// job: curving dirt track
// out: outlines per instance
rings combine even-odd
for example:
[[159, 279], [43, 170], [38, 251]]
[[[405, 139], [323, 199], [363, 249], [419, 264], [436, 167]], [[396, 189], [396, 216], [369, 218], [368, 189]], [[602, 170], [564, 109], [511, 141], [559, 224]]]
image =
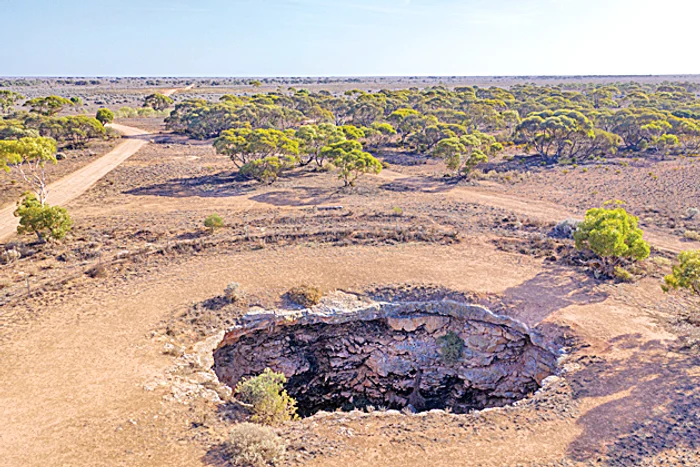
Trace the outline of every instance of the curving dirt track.
[[[549, 222], [558, 222], [567, 218], [583, 218], [584, 212], [576, 212], [558, 204], [549, 202], [529, 199], [498, 192], [488, 188], [459, 186], [442, 192], [446, 196], [468, 202], [511, 211], [521, 215]], [[645, 238], [657, 249], [677, 254], [685, 250], [700, 248], [700, 242], [684, 241], [658, 229], [645, 227]], [[390, 182], [400, 181], [409, 184], [421, 185], [421, 177], [412, 177], [386, 170], [377, 176]]]
[[[99, 180], [134, 154], [149, 142], [149, 132], [141, 129], [117, 124], [109, 125], [128, 138], [127, 140], [99, 159], [49, 186], [49, 200], [51, 205], [64, 205], [84, 193]], [[15, 206], [11, 205], [0, 209], [0, 242], [5, 241], [15, 233], [18, 223], [18, 219], [14, 217]], [[176, 88], [163, 91], [164, 95], [170, 96], [180, 90]], [[190, 85], [182, 90], [191, 89], [194, 85]]]
[[[113, 123], [112, 127], [129, 138], [101, 158], [54, 183], [49, 185], [49, 200], [51, 205], [64, 205], [85, 192], [100, 179], [134, 154], [149, 142], [148, 137], [149, 133], [141, 129], [120, 125]], [[16, 231], [18, 220], [13, 214], [16, 208], [13, 204], [0, 210], [0, 241], [4, 241], [11, 237]]]

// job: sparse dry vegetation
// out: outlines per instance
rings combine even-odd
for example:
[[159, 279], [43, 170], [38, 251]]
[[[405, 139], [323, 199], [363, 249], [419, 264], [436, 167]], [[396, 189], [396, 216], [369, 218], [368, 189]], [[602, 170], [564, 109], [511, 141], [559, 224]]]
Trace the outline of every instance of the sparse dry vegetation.
[[292, 420], [296, 418], [296, 402], [287, 393], [283, 385], [288, 381], [283, 374], [274, 372], [267, 367], [263, 373], [257, 376], [245, 379], [238, 383], [235, 389], [236, 396], [242, 402], [250, 406], [252, 413], [251, 421], [267, 425], [277, 425]]
[[[696, 124], [698, 84], [693, 81], [620, 83], [564, 81], [493, 79], [484, 81], [371, 78], [358, 82], [340, 79], [259, 80], [259, 87], [241, 79], [101, 79], [0, 81], [27, 98], [0, 93], [0, 140], [10, 141], [47, 135], [57, 140], [56, 161], [46, 164], [47, 182], [63, 178], [107, 153], [115, 144], [93, 127], [83, 111], [105, 124], [113, 111], [116, 122], [150, 131], [149, 143], [69, 204], [73, 227], [64, 241], [39, 244], [33, 236], [10, 237], [0, 250], [0, 337], [3, 356], [1, 392], [12, 399], [5, 425], [8, 433], [36, 441], [27, 424], [65, 464], [88, 465], [98, 453], [92, 448], [70, 450], [88, 438], [110, 464], [237, 465], [358, 465], [372, 459], [376, 465], [460, 464], [468, 452], [475, 465], [662, 465], [696, 464], [699, 440], [691, 418], [698, 404], [692, 367], [700, 347], [699, 298], [693, 292], [693, 255], [700, 230]], [[269, 370], [226, 393], [208, 370], [214, 339], [248, 312], [265, 313], [280, 307], [304, 314], [304, 308], [332, 302], [338, 289], [388, 300], [454, 300], [475, 303], [528, 324], [553, 345], [567, 350], [562, 377], [516, 406], [476, 414], [401, 414], [353, 400], [352, 407], [367, 407], [367, 412], [339, 412], [297, 421], [284, 374]], [[0, 201], [11, 207], [29, 187], [6, 155], [13, 174], [0, 177]], [[447, 363], [481, 357], [465, 352], [465, 340], [449, 333], [440, 338], [440, 355]], [[14, 467], [55, 461], [38, 448], [29, 457], [0, 439]], [[31, 380], [52, 381], [51, 399], [18, 370], [31, 367]], [[587, 212], [609, 199], [625, 199], [624, 209], [608, 206]], [[157, 97], [166, 87], [181, 88], [170, 102]], [[278, 425], [276, 431], [247, 421]]]
[[320, 289], [316, 287], [307, 285], [302, 285], [288, 290], [287, 295], [290, 301], [303, 307], [308, 308], [319, 304], [323, 295]]
[[284, 442], [271, 428], [249, 423], [243, 423], [237, 425], [232, 428], [229, 434], [229, 440], [226, 447], [228, 456], [233, 464], [237, 466], [248, 467], [264, 467], [272, 465], [277, 465], [284, 458], [286, 447]]

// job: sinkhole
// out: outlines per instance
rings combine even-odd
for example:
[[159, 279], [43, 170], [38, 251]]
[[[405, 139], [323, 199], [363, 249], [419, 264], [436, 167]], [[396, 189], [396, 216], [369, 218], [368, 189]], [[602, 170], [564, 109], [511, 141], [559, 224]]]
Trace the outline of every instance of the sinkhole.
[[309, 416], [319, 411], [362, 409], [369, 407], [417, 411], [448, 409], [456, 413], [511, 404], [536, 391], [546, 377], [555, 373], [558, 353], [549, 347], [537, 333], [518, 321], [494, 314], [484, 307], [451, 301], [390, 303], [364, 301], [348, 305], [322, 304], [312, 309], [289, 311], [257, 311], [245, 315], [227, 333], [214, 354], [214, 370], [221, 381], [233, 388], [242, 378], [258, 375], [268, 368], [285, 374], [288, 379], [286, 390], [297, 402], [300, 416]]

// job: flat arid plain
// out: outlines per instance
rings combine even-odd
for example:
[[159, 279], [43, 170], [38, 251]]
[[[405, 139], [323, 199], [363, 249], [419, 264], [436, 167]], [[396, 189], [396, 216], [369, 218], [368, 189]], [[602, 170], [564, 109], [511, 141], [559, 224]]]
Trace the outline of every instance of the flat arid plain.
[[[700, 250], [700, 76], [662, 77], [608, 77], [268, 79], [0, 79], [0, 92], [9, 91], [0, 121], [0, 141], [53, 137], [57, 145], [45, 165], [46, 205], [64, 207], [73, 224], [64, 232], [28, 230], [18, 235], [17, 203], [38, 184], [20, 175], [23, 162], [7, 157], [8, 174], [0, 173], [0, 463], [4, 466], [225, 466], [230, 465], [387, 466], [653, 466], [700, 465], [700, 308], [699, 285], [675, 289], [668, 280], [682, 252]], [[260, 367], [285, 375], [284, 391], [295, 400], [298, 416], [276, 413], [273, 421], [235, 385], [258, 376]], [[613, 253], [583, 235], [595, 209], [631, 215], [649, 248], [645, 250], [613, 227]], [[252, 430], [250, 421], [263, 428], [268, 445], [253, 461], [241, 455], [252, 447], [232, 434], [236, 427]], [[99, 109], [111, 109], [98, 130], [72, 127], [71, 118], [96, 115]], [[64, 98], [58, 109], [36, 100], [49, 96]]]

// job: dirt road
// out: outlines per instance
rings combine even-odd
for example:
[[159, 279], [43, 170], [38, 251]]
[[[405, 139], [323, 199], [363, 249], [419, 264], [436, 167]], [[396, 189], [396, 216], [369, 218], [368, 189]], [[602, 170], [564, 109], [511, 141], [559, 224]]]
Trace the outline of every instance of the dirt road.
[[[101, 158], [56, 182], [49, 185], [49, 204], [54, 205], [64, 205], [85, 192], [104, 176], [122, 163], [149, 142], [148, 137], [149, 133], [143, 130], [113, 123], [112, 127], [129, 138]], [[10, 205], [0, 210], [0, 241], [5, 241], [15, 233], [19, 221], [13, 214], [16, 206]]]
[[[84, 193], [99, 180], [134, 154], [149, 142], [148, 131], [132, 127], [116, 124], [109, 125], [128, 138], [111, 151], [96, 161], [54, 183], [49, 186], [49, 204], [54, 205], [64, 205]], [[15, 234], [18, 223], [18, 219], [13, 214], [16, 208], [14, 204], [0, 209], [0, 242], [6, 241]], [[185, 88], [177, 88], [165, 90], [161, 93], [169, 97], [177, 92], [191, 89], [195, 85], [191, 84]]]
[[[529, 199], [498, 192], [486, 186], [482, 187], [458, 186], [440, 193], [440, 194], [462, 201], [512, 211], [521, 215], [549, 222], [558, 222], [568, 218], [576, 218], [581, 219], [585, 216], [583, 212], [577, 212], [558, 204], [549, 202]], [[700, 248], [700, 242], [684, 241], [661, 230], [653, 227], [644, 227], [645, 237], [655, 248], [676, 254], [682, 251]], [[414, 183], [418, 186], [421, 182], [420, 177], [412, 177], [386, 170], [378, 176], [390, 182], [402, 181], [409, 184]]]
[[194, 83], [193, 83], [184, 88], [175, 88], [166, 90], [161, 93], [166, 96], [171, 96], [177, 92], [189, 90], [193, 88], [194, 87]]

